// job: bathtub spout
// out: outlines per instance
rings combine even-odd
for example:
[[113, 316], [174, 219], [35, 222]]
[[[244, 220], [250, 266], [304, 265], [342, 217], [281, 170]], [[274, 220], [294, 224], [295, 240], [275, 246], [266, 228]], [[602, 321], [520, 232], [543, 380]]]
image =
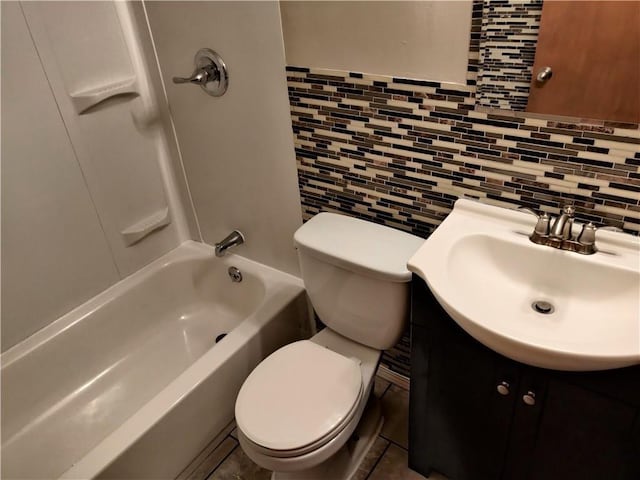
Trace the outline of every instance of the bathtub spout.
[[244, 243], [244, 236], [239, 230], [234, 230], [226, 237], [220, 242], [215, 244], [215, 254], [217, 257], [221, 257], [225, 255], [226, 251], [230, 248]]

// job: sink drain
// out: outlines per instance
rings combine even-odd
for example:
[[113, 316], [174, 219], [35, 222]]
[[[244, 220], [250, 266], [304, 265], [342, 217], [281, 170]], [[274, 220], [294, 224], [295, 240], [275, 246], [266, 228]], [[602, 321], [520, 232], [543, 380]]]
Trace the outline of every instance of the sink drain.
[[541, 314], [550, 314], [554, 312], [554, 308], [552, 304], [548, 302], [540, 300], [536, 301], [534, 301], [531, 306], [532, 306], [533, 310]]

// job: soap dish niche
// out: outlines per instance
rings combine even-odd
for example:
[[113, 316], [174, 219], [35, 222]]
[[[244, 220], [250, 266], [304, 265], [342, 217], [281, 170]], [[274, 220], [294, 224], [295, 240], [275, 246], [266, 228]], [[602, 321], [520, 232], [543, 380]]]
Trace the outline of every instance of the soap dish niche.
[[122, 96], [138, 96], [140, 95], [136, 77], [134, 76], [122, 80], [110, 82], [109, 83], [83, 90], [70, 94], [71, 99], [75, 109], [78, 114], [82, 114], [87, 112], [93, 107], [111, 98]]
[[159, 210], [121, 231], [122, 237], [126, 246], [131, 246], [137, 243], [155, 231], [164, 227], [171, 223], [171, 218], [168, 207], [164, 207], [166, 208]]

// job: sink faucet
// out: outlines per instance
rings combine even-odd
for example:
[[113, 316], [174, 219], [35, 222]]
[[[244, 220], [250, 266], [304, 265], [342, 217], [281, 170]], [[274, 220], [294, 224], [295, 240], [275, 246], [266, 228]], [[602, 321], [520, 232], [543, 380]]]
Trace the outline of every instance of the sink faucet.
[[571, 237], [572, 226], [575, 212], [575, 208], [572, 206], [564, 206], [561, 215], [557, 217], [549, 232], [550, 237], [562, 240], [569, 240]]
[[224, 256], [227, 250], [232, 247], [237, 246], [245, 242], [244, 236], [241, 232], [237, 230], [233, 230], [230, 234], [221, 241], [215, 244], [215, 254], [218, 258]]
[[582, 226], [582, 230], [580, 234], [572, 238], [572, 229], [575, 211], [573, 206], [568, 205], [563, 207], [562, 212], [551, 224], [551, 218], [545, 213], [539, 215], [531, 209], [524, 207], [518, 208], [536, 216], [538, 220], [533, 232], [529, 237], [532, 242], [537, 244], [588, 255], [596, 253], [595, 238], [596, 227], [590, 222]]

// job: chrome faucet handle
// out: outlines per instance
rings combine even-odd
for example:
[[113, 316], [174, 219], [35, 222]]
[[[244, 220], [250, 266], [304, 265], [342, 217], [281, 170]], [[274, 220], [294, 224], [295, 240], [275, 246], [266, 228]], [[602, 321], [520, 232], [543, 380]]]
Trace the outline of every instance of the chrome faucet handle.
[[188, 83], [193, 83], [197, 85], [204, 85], [208, 82], [210, 77], [216, 78], [216, 73], [214, 72], [212, 73], [209, 68], [204, 67], [196, 68], [190, 77], [173, 77], [173, 83], [179, 84]]
[[624, 233], [624, 229], [623, 231], [621, 228], [614, 226], [604, 226], [597, 228], [597, 230], [614, 231], [612, 232]]
[[529, 207], [522, 206], [518, 206], [520, 207], [517, 207], [517, 210], [532, 214], [538, 218], [541, 216], [536, 212], [536, 211]]
[[538, 217], [538, 221], [534, 229], [535, 233], [546, 236], [549, 234], [550, 228], [550, 219], [549, 215], [545, 212], [544, 212]]
[[595, 244], [595, 234], [596, 230], [598, 230], [592, 222], [583, 225], [581, 232], [576, 239], [579, 244], [587, 246]]
[[221, 57], [214, 51], [210, 49], [202, 48], [196, 54], [194, 60], [195, 68], [190, 77], [173, 77], [173, 83], [180, 84], [190, 83], [200, 86], [207, 94], [215, 97], [223, 95], [226, 91], [228, 86], [228, 74], [226, 66]]
[[581, 254], [590, 255], [596, 253], [597, 249], [595, 243], [596, 238], [595, 236], [597, 229], [593, 223], [591, 222], [583, 225], [580, 233], [572, 243], [571, 241], [571, 249]]
[[534, 234], [541, 236], [545, 236], [549, 234], [550, 224], [550, 219], [549, 215], [545, 212], [538, 214], [532, 209], [528, 207], [518, 207], [518, 210], [534, 215], [538, 220], [534, 229]]

